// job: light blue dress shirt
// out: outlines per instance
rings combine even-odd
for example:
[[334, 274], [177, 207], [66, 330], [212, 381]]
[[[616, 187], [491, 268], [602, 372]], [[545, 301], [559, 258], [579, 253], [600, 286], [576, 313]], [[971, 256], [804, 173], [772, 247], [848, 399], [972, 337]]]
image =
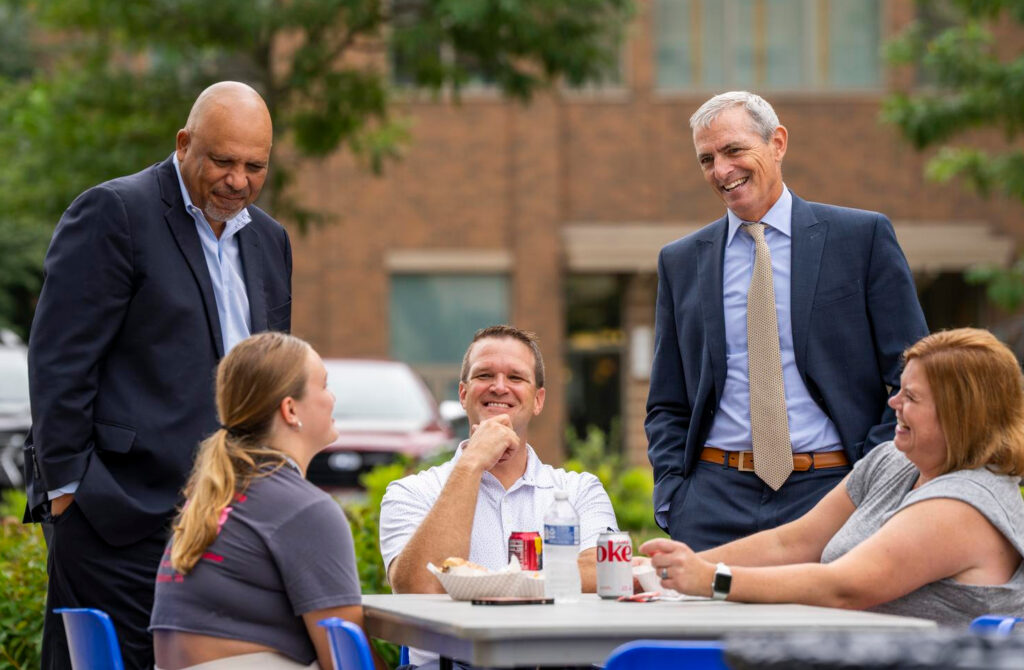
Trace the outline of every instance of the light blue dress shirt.
[[[752, 450], [750, 422], [747, 335], [747, 296], [755, 258], [755, 246], [752, 236], [740, 229], [744, 221], [728, 210], [728, 227], [723, 268], [723, 290], [727, 367], [726, 380], [720, 403], [707, 438], [707, 445], [730, 451], [748, 451]], [[765, 235], [771, 256], [784, 383], [791, 440], [794, 452], [831, 451], [841, 449], [841, 441], [835, 425], [811, 397], [796, 365], [791, 322], [791, 260], [792, 242], [791, 227], [792, 195], [784, 185], [782, 195], [760, 221], [766, 224]]]
[[251, 334], [250, 308], [246, 289], [237, 233], [252, 220], [247, 209], [243, 208], [239, 214], [225, 222], [225, 227], [219, 239], [214, 233], [203, 212], [193, 204], [182, 178], [176, 152], [172, 159], [186, 209], [194, 220], [207, 264], [217, 306], [225, 355], [239, 342]]

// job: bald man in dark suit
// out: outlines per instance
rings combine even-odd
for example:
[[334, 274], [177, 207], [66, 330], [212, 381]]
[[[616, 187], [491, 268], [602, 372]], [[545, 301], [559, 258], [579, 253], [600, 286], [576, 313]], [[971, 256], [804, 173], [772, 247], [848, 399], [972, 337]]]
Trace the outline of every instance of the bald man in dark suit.
[[28, 519], [53, 523], [48, 556], [49, 585], [43, 651], [43, 668], [71, 668], [62, 623], [54, 607], [97, 607], [112, 616], [127, 668], [152, 668], [152, 642], [147, 631], [156, 571], [181, 489], [190, 470], [197, 443], [219, 425], [213, 402], [213, 373], [218, 360], [238, 341], [254, 331], [290, 329], [291, 250], [287, 232], [254, 204], [266, 178], [273, 135], [269, 111], [257, 91], [239, 82], [220, 82], [198, 97], [170, 157], [144, 171], [98, 185], [79, 196], [61, 217], [45, 259], [45, 279], [28, 343], [33, 424], [26, 454]]

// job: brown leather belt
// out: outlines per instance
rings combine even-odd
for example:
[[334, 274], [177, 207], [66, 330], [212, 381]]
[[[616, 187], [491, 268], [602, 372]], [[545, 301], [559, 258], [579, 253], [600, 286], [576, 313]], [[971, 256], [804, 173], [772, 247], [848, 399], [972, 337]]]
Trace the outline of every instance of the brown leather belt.
[[[844, 451], [839, 450], [828, 452], [800, 453], [793, 454], [794, 471], [807, 471], [811, 469], [822, 469], [842, 467], [848, 467], [850, 463]], [[741, 471], [753, 472], [753, 451], [740, 452], [723, 450], [713, 447], [706, 447], [700, 452], [699, 460], [721, 465], [723, 464]]]

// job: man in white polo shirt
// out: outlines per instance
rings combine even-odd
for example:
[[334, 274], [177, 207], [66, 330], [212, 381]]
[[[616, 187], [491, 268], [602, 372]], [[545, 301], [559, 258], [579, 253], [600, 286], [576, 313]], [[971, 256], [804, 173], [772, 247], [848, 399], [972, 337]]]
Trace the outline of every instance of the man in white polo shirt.
[[[444, 593], [440, 583], [425, 567], [429, 561], [439, 566], [447, 557], [461, 557], [496, 571], [507, 564], [507, 542], [512, 531], [543, 531], [543, 516], [551, 504], [555, 490], [565, 490], [580, 517], [581, 552], [578, 556], [583, 592], [595, 592], [596, 544], [598, 533], [617, 525], [611, 503], [599, 480], [593, 474], [569, 472], [543, 464], [526, 441], [530, 421], [542, 411], [545, 395], [543, 362], [535, 334], [505, 325], [478, 330], [463, 359], [459, 395], [472, 427], [470, 439], [461, 444], [450, 462], [390, 483], [381, 504], [380, 545], [391, 586], [396, 593]], [[417, 666], [437, 657], [412, 649], [410, 661]]]

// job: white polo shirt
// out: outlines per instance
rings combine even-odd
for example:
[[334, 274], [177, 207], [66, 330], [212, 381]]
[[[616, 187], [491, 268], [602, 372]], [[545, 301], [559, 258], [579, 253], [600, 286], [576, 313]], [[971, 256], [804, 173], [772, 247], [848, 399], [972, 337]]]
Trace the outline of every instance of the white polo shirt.
[[[599, 534], [609, 528], [617, 528], [614, 512], [608, 496], [598, 478], [590, 473], [569, 472], [542, 463], [529, 445], [526, 472], [507, 491], [490, 472], [483, 473], [473, 522], [469, 560], [495, 571], [507, 565], [507, 547], [510, 534], [516, 531], [535, 531], [543, 534], [543, 518], [554, 499], [554, 490], [565, 490], [580, 519], [581, 551], [594, 547]], [[451, 460], [443, 464], [390, 483], [382, 500], [380, 520], [380, 545], [385, 568], [399, 555], [434, 505], [463, 450], [464, 441]], [[417, 665], [436, 659], [436, 655], [411, 649], [410, 661]]]

